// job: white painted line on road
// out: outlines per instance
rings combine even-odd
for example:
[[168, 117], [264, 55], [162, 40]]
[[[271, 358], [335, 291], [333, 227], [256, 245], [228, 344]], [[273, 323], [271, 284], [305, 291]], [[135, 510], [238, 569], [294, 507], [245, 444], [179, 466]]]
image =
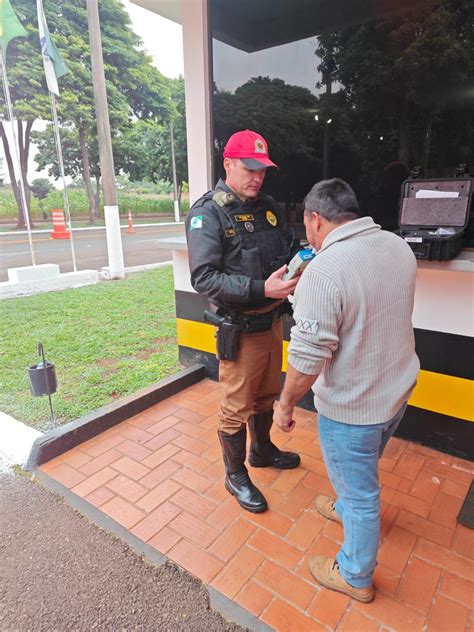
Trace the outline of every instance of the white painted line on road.
[[28, 251], [24, 251], [20, 252], [4, 253], [0, 253], [0, 256], [8, 257], [10, 256], [19, 255], [30, 254], [30, 252]]
[[[168, 223], [157, 223], [135, 224], [135, 228], [148, 227], [164, 227], [183, 226], [185, 222], [172, 222]], [[72, 226], [72, 232], [86, 231], [101, 230], [105, 230], [105, 226], [77, 227]], [[0, 236], [5, 235], [17, 235], [28, 234], [28, 231], [7, 231], [5, 232], [0, 232]], [[31, 234], [40, 233], [48, 233], [52, 232], [52, 229], [34, 229]], [[128, 224], [123, 224], [125, 225], [120, 225], [120, 228], [128, 228]]]
[[[47, 242], [51, 244], [55, 243], [55, 245], [59, 246], [63, 245], [69, 247], [69, 240], [64, 240], [56, 241], [51, 238], [39, 238], [34, 235], [33, 240], [34, 244], [41, 242]], [[28, 239], [5, 241], [3, 245], [4, 246], [26, 243], [28, 243]], [[79, 235], [76, 235], [75, 240], [81, 240], [89, 238], [95, 238], [103, 240], [104, 235], [99, 235], [92, 237], [87, 235], [83, 236]], [[135, 243], [135, 239], [132, 237], [123, 243]], [[155, 233], [156, 231], [151, 230], [149, 231], [143, 231], [143, 234], [150, 233]], [[0, 233], [0, 242], [1, 240], [2, 233]]]

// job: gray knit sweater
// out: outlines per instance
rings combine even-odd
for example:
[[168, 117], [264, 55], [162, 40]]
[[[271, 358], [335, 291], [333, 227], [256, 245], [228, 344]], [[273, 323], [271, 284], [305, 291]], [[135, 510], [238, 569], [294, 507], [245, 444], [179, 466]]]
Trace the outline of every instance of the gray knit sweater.
[[416, 355], [412, 319], [416, 273], [416, 260], [410, 248], [400, 237], [380, 229], [369, 216], [339, 226], [329, 233], [316, 257], [305, 270], [295, 292], [294, 317], [296, 325], [292, 328], [288, 359], [291, 366], [304, 374], [320, 374], [313, 386], [316, 410], [330, 419], [349, 424], [368, 425], [386, 422], [392, 418], [409, 397], [414, 387], [420, 366]]

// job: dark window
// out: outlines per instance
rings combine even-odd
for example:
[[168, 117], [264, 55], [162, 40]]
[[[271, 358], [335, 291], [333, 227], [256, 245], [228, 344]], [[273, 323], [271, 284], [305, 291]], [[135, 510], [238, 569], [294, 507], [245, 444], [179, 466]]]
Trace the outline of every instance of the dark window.
[[398, 204], [401, 183], [417, 165], [425, 177], [452, 177], [460, 163], [474, 168], [474, 2], [456, 0], [209, 0], [213, 53], [213, 114], [216, 178], [222, 175], [222, 149], [228, 137], [237, 130], [248, 128], [260, 132], [269, 144], [271, 158], [280, 166], [279, 171], [269, 169], [264, 188], [290, 211], [296, 208], [299, 216], [303, 198], [313, 184], [324, 177], [343, 177], [355, 188], [364, 211], [390, 229], [397, 228]]

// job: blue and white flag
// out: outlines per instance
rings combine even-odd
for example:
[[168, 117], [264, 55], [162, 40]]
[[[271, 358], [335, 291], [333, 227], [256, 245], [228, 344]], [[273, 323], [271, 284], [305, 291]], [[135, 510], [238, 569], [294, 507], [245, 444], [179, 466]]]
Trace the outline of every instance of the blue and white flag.
[[49, 91], [59, 97], [58, 79], [62, 76], [66, 74], [68, 70], [57, 48], [51, 38], [47, 25], [43, 7], [42, 0], [37, 0], [37, 6], [38, 22], [40, 41], [47, 86]]

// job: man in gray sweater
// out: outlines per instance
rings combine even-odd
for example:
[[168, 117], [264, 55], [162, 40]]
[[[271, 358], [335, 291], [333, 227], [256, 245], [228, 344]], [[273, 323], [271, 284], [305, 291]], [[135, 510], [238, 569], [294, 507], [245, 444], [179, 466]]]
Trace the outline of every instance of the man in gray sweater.
[[321, 495], [316, 500], [316, 509], [326, 518], [344, 526], [344, 544], [335, 559], [316, 555], [310, 562], [310, 569], [316, 580], [326, 587], [346, 594], [362, 602], [371, 602], [375, 596], [372, 581], [380, 535], [380, 491], [378, 477], [378, 461], [386, 444], [400, 423], [419, 371], [419, 361], [416, 355], [412, 318], [416, 273], [416, 260], [409, 246], [399, 237], [384, 231], [369, 217], [361, 217], [357, 199], [351, 187], [339, 178], [318, 182], [306, 197], [304, 219], [308, 239], [318, 254], [306, 269], [296, 289], [294, 300], [294, 321], [288, 353], [288, 369], [275, 420], [283, 431], [290, 432], [294, 429], [293, 408], [304, 394], [312, 387], [318, 418], [318, 431], [323, 456], [330, 480], [337, 494], [337, 500]]

